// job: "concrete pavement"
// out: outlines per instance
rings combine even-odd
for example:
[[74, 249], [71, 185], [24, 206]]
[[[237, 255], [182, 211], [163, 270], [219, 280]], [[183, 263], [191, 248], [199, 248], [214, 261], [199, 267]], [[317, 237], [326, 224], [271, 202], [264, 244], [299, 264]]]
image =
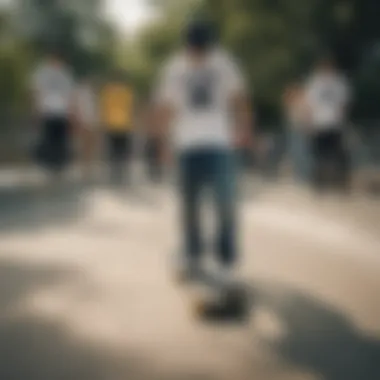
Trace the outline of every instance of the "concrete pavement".
[[290, 186], [262, 188], [257, 195], [243, 204], [242, 273], [256, 289], [256, 303], [250, 323], [245, 326], [203, 325], [192, 319], [184, 293], [172, 281], [170, 266], [172, 254], [177, 246], [175, 196], [167, 187], [158, 189], [140, 188], [133, 195], [104, 188], [92, 190], [67, 185], [58, 191], [42, 192], [20, 187], [0, 190], [0, 380], [31, 380], [71, 379], [92, 380], [166, 380], [252, 380], [380, 380], [380, 206], [378, 202], [357, 196], [352, 200], [329, 197], [321, 200]]

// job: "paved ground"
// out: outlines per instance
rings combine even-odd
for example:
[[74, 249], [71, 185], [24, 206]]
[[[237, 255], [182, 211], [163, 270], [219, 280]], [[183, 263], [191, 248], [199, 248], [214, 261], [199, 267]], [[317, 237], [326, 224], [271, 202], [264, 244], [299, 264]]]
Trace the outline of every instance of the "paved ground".
[[242, 249], [245, 254], [241, 272], [256, 289], [256, 304], [250, 323], [244, 326], [201, 325], [192, 319], [183, 293], [171, 281], [170, 264], [176, 244], [175, 198], [167, 188], [144, 190], [140, 188], [132, 195], [103, 188], [92, 190], [69, 186], [56, 191], [42, 192], [35, 188], [12, 185], [1, 189], [0, 197], [0, 379], [9, 380], [152, 380], [252, 380], [380, 380], [380, 203], [356, 195], [351, 200], [328, 197], [319, 200], [307, 193], [288, 186], [256, 188], [254, 196], [243, 203]]

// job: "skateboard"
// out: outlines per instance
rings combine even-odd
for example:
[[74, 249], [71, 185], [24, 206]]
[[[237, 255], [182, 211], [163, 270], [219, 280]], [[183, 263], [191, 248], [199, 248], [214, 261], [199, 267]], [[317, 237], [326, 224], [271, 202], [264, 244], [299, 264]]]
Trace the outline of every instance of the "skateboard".
[[219, 277], [209, 273], [205, 273], [195, 280], [190, 290], [190, 304], [192, 315], [197, 319], [212, 322], [243, 322], [248, 320], [252, 301], [252, 297], [251, 292], [246, 284], [242, 281], [231, 284], [227, 284]]

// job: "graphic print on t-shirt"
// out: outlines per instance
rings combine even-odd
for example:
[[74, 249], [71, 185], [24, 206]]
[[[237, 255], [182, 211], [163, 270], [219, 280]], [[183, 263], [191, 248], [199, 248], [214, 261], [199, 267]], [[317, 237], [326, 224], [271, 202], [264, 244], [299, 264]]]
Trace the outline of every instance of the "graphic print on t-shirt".
[[56, 74], [57, 75], [52, 75], [48, 78], [47, 85], [48, 88], [51, 93], [59, 94], [60, 93], [66, 89], [66, 83], [65, 79], [62, 75]]
[[336, 98], [336, 93], [335, 89], [331, 86], [324, 86], [326, 87], [322, 88], [320, 95], [320, 99], [322, 103], [329, 104], [335, 102]]
[[191, 73], [189, 76], [187, 81], [188, 101], [190, 109], [197, 111], [203, 111], [208, 110], [213, 107], [215, 102], [216, 82], [216, 77], [215, 73], [211, 70], [198, 70]]

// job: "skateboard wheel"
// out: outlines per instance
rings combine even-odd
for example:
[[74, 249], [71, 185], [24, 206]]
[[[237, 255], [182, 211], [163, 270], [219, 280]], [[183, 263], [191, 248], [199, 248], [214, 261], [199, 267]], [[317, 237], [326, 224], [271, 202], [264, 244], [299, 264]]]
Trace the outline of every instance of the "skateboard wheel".
[[194, 314], [197, 316], [202, 316], [204, 314], [205, 310], [205, 306], [204, 302], [200, 301], [195, 301], [192, 306]]

